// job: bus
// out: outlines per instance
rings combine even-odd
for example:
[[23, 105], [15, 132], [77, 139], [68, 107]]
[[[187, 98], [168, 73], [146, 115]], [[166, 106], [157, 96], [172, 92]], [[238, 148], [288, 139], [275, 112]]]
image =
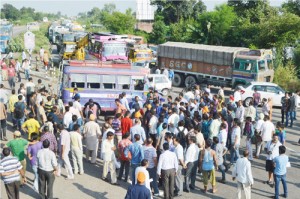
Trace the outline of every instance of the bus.
[[92, 55], [96, 57], [101, 61], [110, 61], [119, 60], [128, 61], [127, 52], [126, 42], [117, 40], [112, 36], [103, 36], [95, 35], [96, 34], [92, 35], [92, 39], [90, 40], [89, 49], [89, 53]]
[[1, 53], [8, 53], [8, 45], [9, 41], [12, 37], [13, 33], [13, 25], [8, 23], [9, 22], [5, 21], [7, 23], [5, 23], [1, 21], [0, 34], [0, 47]]
[[100, 105], [102, 111], [114, 111], [116, 108], [115, 103], [115, 99], [119, 98], [119, 94], [126, 92], [129, 104], [137, 96], [141, 99], [143, 104], [146, 100], [146, 91], [147, 86], [144, 86], [147, 77], [150, 73], [150, 69], [138, 68], [131, 68], [130, 64], [120, 64], [109, 62], [87, 61], [72, 61], [65, 61], [62, 66], [62, 73], [60, 89], [60, 94], [65, 105], [72, 100], [74, 87], [78, 89], [80, 96], [80, 103], [84, 106], [91, 98]]

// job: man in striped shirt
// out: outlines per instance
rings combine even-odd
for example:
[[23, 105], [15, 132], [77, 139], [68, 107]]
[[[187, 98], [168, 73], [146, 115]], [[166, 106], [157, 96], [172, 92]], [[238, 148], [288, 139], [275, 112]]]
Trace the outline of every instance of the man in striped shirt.
[[19, 199], [20, 176], [21, 175], [23, 179], [24, 177], [24, 182], [26, 182], [26, 179], [24, 173], [22, 169], [22, 165], [21, 164], [17, 158], [10, 155], [11, 153], [10, 149], [8, 148], [4, 148], [2, 152], [4, 156], [0, 163], [0, 175], [1, 175], [4, 182], [8, 198], [9, 199]]

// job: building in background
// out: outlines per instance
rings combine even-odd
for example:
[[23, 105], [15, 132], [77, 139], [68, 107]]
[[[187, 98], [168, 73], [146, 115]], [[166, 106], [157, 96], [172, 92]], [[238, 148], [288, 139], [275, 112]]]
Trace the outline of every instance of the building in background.
[[156, 8], [150, 4], [151, 2], [151, 0], [136, 0], [137, 5], [136, 10], [136, 17], [137, 21], [136, 28], [140, 30], [143, 30], [147, 32], [151, 32], [152, 30], [153, 23], [154, 19], [154, 13]]

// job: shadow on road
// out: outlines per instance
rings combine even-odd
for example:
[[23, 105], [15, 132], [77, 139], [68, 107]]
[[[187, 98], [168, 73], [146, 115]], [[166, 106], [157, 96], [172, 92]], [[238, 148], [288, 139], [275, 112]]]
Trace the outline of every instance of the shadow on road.
[[93, 191], [91, 190], [86, 188], [82, 185], [78, 183], [74, 183], [72, 184], [78, 188], [78, 190], [79, 190], [88, 195], [92, 197], [92, 198], [101, 199], [109, 199], [104, 195], [107, 195], [107, 192], [102, 192], [104, 193]]

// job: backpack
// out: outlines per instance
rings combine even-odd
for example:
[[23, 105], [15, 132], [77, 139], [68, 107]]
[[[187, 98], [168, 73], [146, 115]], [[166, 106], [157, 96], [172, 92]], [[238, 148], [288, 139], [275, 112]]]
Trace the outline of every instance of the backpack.
[[184, 133], [184, 132], [186, 128], [183, 128], [182, 132], [179, 128], [178, 126], [177, 129], [178, 130], [177, 139], [178, 137], [180, 141], [179, 142], [182, 146], [184, 149], [186, 146], [186, 137]]
[[14, 110], [14, 117], [17, 119], [22, 119], [24, 116], [24, 110], [22, 110], [22, 103], [17, 102], [17, 103]]

